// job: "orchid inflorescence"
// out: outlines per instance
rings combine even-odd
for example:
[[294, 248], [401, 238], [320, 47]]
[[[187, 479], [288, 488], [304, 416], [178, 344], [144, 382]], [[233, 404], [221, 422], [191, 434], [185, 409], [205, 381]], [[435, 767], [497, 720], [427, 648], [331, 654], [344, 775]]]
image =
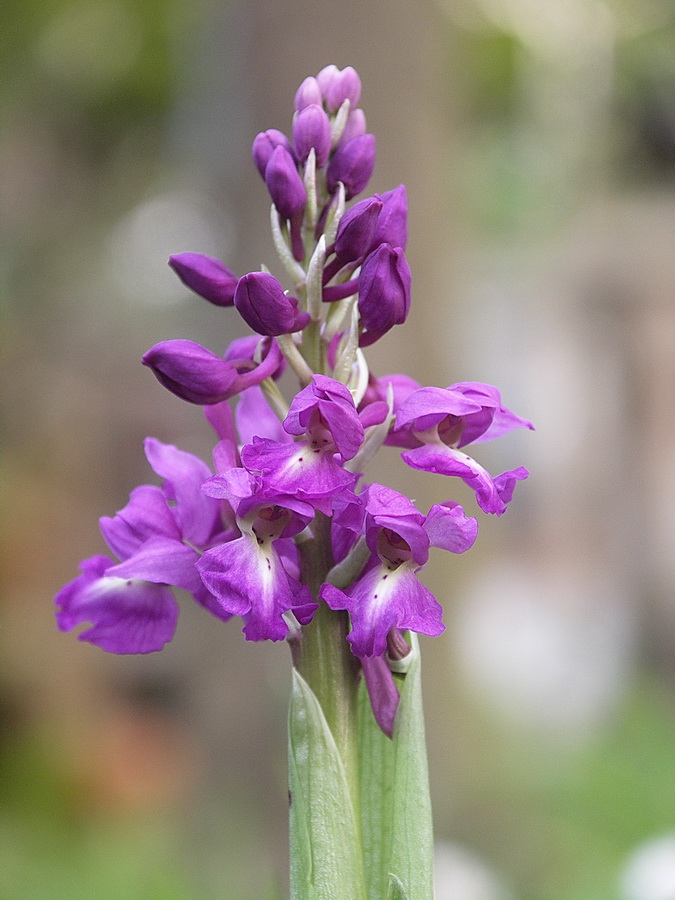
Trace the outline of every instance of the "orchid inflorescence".
[[[57, 622], [63, 632], [88, 622], [79, 638], [116, 654], [157, 652], [173, 637], [179, 612], [171, 587], [182, 588], [219, 620], [242, 616], [247, 640], [299, 640], [321, 604], [348, 612], [351, 625], [347, 638], [371, 685], [381, 683], [381, 669], [405, 656], [404, 630], [435, 636], [443, 631], [441, 606], [418, 578], [432, 546], [461, 554], [474, 544], [478, 523], [452, 500], [436, 504], [424, 515], [406, 496], [381, 484], [363, 482], [363, 468], [383, 444], [401, 448], [403, 460], [413, 468], [460, 478], [473, 489], [480, 509], [501, 516], [527, 470], [520, 467], [493, 477], [463, 450], [531, 423], [504, 408], [497, 388], [476, 381], [424, 388], [404, 374], [376, 377], [369, 372], [363, 349], [406, 320], [410, 306], [411, 276], [405, 253], [407, 238], [407, 198], [404, 186], [360, 200], [347, 209], [346, 203], [365, 189], [375, 165], [375, 140], [358, 105], [362, 83], [353, 68], [328, 67], [304, 80], [296, 94], [291, 138], [273, 129], [256, 136], [251, 154], [272, 198], [271, 219], [275, 249], [292, 285], [289, 292], [268, 270], [237, 276], [219, 260], [193, 252], [173, 255], [168, 262], [186, 286], [216, 306], [234, 306], [255, 334], [232, 342], [223, 356], [188, 340], [169, 340], [153, 346], [142, 359], [166, 388], [186, 401], [201, 405], [217, 439], [211, 468], [196, 456], [150, 437], [145, 442], [146, 459], [163, 484], [134, 488], [127, 505], [114, 516], [100, 519], [101, 534], [118, 561], [101, 554], [82, 561], [80, 575], [56, 594]], [[326, 571], [307, 579], [302, 562], [302, 546], [320, 534], [328, 539]], [[288, 366], [298, 377], [300, 388], [288, 406], [277, 381]], [[373, 703], [381, 726], [390, 733], [393, 714]]]

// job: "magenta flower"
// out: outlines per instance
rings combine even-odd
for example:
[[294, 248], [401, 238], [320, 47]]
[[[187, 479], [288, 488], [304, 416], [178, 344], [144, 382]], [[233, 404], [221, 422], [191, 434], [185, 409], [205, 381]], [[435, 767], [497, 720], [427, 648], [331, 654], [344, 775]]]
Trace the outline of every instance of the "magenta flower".
[[411, 467], [435, 473], [459, 477], [475, 491], [477, 502], [485, 512], [502, 515], [513, 496], [516, 482], [527, 478], [529, 473], [523, 466], [506, 472], [494, 478], [478, 463], [459, 449], [470, 443], [484, 442], [519, 427], [535, 428], [531, 423], [502, 406], [499, 392], [495, 387], [481, 383], [469, 382], [452, 385], [446, 389], [428, 387], [412, 392], [403, 402], [397, 412], [395, 429], [390, 436], [392, 444], [412, 448], [402, 453], [402, 457]]
[[254, 438], [253, 443], [243, 447], [241, 454], [243, 465], [250, 471], [261, 475], [267, 490], [295, 496], [311, 503], [326, 514], [330, 514], [332, 498], [352, 488], [357, 477], [343, 467], [343, 462], [354, 457], [365, 435], [349, 390], [329, 376], [315, 375], [311, 384], [295, 396], [284, 424], [285, 432], [295, 435], [305, 435], [305, 440], [285, 445], [269, 439]]
[[100, 521], [101, 533], [121, 563], [99, 554], [81, 563], [82, 574], [59, 591], [55, 598], [58, 628], [65, 632], [85, 622], [91, 625], [78, 637], [108, 651], [121, 654], [159, 651], [173, 636], [179, 614], [170, 586], [179, 587], [191, 593], [196, 601], [220, 618], [230, 618], [202, 582], [195, 567], [202, 549], [230, 537], [223, 529], [222, 503], [203, 494], [198, 487], [212, 472], [197, 457], [149, 437], [145, 443], [146, 455], [156, 474], [165, 479], [163, 488], [144, 484], [133, 491], [128, 504], [113, 517], [103, 517]]
[[[99, 523], [110, 552], [83, 561], [80, 574], [56, 594], [57, 623], [64, 632], [85, 626], [79, 637], [115, 653], [145, 653], [160, 649], [174, 634], [179, 611], [172, 590], [179, 587], [221, 620], [239, 615], [248, 641], [289, 639], [299, 673], [322, 704], [326, 698], [321, 659], [340, 663], [329, 671], [338, 691], [356, 689], [356, 677], [363, 674], [377, 722], [388, 736], [394, 734], [402, 670], [393, 675], [389, 666], [408, 654], [404, 629], [435, 636], [443, 631], [441, 606], [418, 578], [432, 547], [463, 554], [475, 541], [478, 524], [454, 501], [437, 503], [424, 515], [409, 498], [378, 483], [363, 487], [363, 471], [383, 444], [400, 447], [404, 461], [413, 468], [459, 477], [473, 488], [479, 507], [501, 516], [528, 470], [520, 466], [494, 477], [465, 452], [465, 448], [532, 424], [504, 407], [496, 387], [471, 381], [444, 388], [422, 387], [406, 374], [373, 377], [363, 350], [408, 318], [411, 302], [411, 273], [405, 255], [408, 238], [408, 206], [405, 185], [359, 200], [375, 168], [376, 142], [360, 106], [361, 82], [354, 69], [330, 65], [298, 86], [289, 136], [273, 128], [255, 135], [251, 157], [270, 194], [273, 244], [286, 284], [266, 268], [237, 277], [221, 260], [193, 251], [171, 255], [168, 263], [188, 288], [217, 306], [233, 306], [255, 334], [232, 341], [223, 355], [191, 340], [161, 341], [148, 350], [142, 360], [164, 387], [190, 403], [201, 405], [215, 436], [211, 467], [196, 457], [153, 438], [145, 440], [146, 457], [163, 484], [133, 489], [125, 507]], [[335, 643], [349, 616], [352, 660]], [[305, 630], [322, 600], [320, 626]], [[398, 875], [381, 891], [394, 890]], [[287, 376], [299, 379], [293, 393]]]
[[289, 630], [283, 614], [292, 612], [303, 625], [309, 621], [317, 607], [308, 589], [288, 572], [279, 544], [286, 543], [286, 553], [291, 549], [286, 540], [304, 529], [315, 513], [312, 506], [291, 496], [271, 495], [261, 478], [241, 469], [234, 469], [229, 472], [209, 478], [203, 485], [204, 494], [226, 500], [235, 511], [240, 537], [206, 551], [197, 564], [197, 569], [205, 585], [217, 599], [226, 614], [243, 616], [246, 623], [243, 630], [247, 640], [282, 640]]
[[333, 609], [347, 609], [351, 615], [352, 629], [347, 638], [356, 656], [363, 657], [377, 657], [385, 652], [390, 629], [410, 630], [427, 635], [438, 635], [445, 629], [441, 621], [442, 609], [431, 592], [417, 579], [416, 573], [427, 561], [431, 544], [460, 554], [471, 547], [477, 534], [477, 520], [465, 516], [457, 504], [435, 505], [426, 517], [418, 511], [410, 500], [397, 492], [378, 484], [372, 484], [360, 495], [366, 507], [365, 537], [372, 556], [363, 573], [350, 587], [342, 590], [330, 584], [322, 585], [320, 596]]

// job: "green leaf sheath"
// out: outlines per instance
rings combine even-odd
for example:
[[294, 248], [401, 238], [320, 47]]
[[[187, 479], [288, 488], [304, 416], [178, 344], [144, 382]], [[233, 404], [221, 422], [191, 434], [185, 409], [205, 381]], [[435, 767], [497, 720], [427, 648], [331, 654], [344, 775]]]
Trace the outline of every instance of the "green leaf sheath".
[[[369, 900], [385, 900], [402, 897], [412, 900], [433, 900], [433, 832], [422, 702], [420, 652], [417, 636], [411, 632], [407, 637], [414, 655], [406, 676], [395, 676], [401, 696], [393, 739], [389, 740], [381, 731], [374, 720], [365, 684], [361, 684], [359, 690], [359, 731], [361, 812], [365, 872]], [[390, 872], [400, 881], [406, 891], [402, 894], [391, 893]]]
[[387, 900], [409, 900], [409, 896], [405, 890], [400, 880], [395, 875], [391, 874], [390, 875], [389, 885], [387, 895]]
[[316, 697], [300, 674], [294, 670], [289, 723], [290, 844], [291, 848], [291, 900], [369, 900], [365, 889], [358, 817], [353, 805], [344, 765], [331, 731]]

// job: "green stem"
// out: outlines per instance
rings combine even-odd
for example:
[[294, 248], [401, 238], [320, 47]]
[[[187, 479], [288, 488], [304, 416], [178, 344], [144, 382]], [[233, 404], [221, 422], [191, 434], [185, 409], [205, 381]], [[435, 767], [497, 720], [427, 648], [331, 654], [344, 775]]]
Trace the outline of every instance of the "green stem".
[[301, 348], [304, 357], [311, 370], [316, 373], [324, 373], [325, 363], [325, 355], [323, 345], [321, 338], [321, 322], [318, 320], [313, 320], [308, 323], [303, 332], [303, 336]]
[[[349, 630], [349, 620], [346, 612], [330, 610], [322, 601], [310, 624], [304, 627], [295, 656], [296, 667], [318, 699], [334, 738], [347, 774], [355, 810], [358, 810], [358, 790], [357, 713], [358, 662], [351, 652], [346, 636]], [[330, 520], [318, 513], [314, 525], [314, 537], [300, 546], [303, 583], [307, 584], [315, 598], [333, 564], [330, 542]]]

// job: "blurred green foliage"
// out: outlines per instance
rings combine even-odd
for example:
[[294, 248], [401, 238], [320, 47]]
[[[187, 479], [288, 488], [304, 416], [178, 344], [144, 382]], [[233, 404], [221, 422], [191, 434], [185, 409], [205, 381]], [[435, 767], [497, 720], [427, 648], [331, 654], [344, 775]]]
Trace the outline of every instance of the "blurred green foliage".
[[[633, 686], [613, 722], [590, 745], [577, 750], [551, 748], [547, 758], [540, 744], [529, 744], [496, 726], [495, 722], [468, 712], [477, 752], [466, 755], [466, 771], [454, 773], [467, 792], [454, 814], [454, 837], [472, 846], [493, 863], [515, 889], [518, 900], [616, 900], [618, 876], [629, 852], [642, 841], [672, 829], [675, 792], [672, 764], [675, 741], [675, 712], [669, 695], [658, 681], [644, 678]], [[21, 734], [0, 743], [0, 897], [4, 900], [121, 900], [208, 900], [207, 895], [188, 883], [189, 836], [155, 815], [91, 817], [77, 782], [61, 770], [44, 734]], [[241, 851], [233, 830], [224, 844], [220, 870], [236, 867]], [[240, 900], [235, 894], [224, 894], [228, 900]]]

